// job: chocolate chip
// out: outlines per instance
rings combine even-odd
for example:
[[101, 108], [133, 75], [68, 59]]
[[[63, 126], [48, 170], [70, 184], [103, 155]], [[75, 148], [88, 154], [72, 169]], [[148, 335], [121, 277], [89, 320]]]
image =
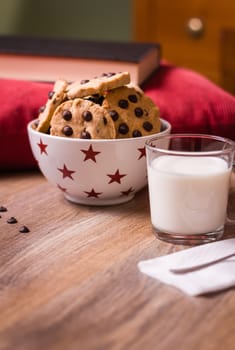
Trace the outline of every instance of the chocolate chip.
[[88, 100], [92, 102], [97, 104], [102, 105], [104, 98], [103, 96], [96, 94], [98, 95], [94, 95], [87, 98]]
[[53, 99], [52, 98], [55, 93], [55, 91], [49, 91], [48, 96], [49, 99]]
[[42, 107], [41, 105], [38, 111], [38, 113], [41, 113], [45, 110], [46, 106], [44, 104]]
[[113, 121], [116, 121], [119, 117], [118, 113], [114, 110], [110, 110], [112, 111], [109, 111], [109, 113]]
[[121, 123], [119, 126], [118, 131], [119, 133], [124, 135], [128, 133], [129, 131], [129, 126], [125, 123]]
[[66, 125], [67, 126], [64, 126], [62, 130], [63, 134], [67, 136], [71, 136], [73, 134], [73, 130], [70, 126]]
[[30, 232], [29, 228], [26, 226], [22, 226], [21, 228], [20, 226], [19, 232], [22, 233], [26, 233]]
[[7, 223], [12, 224], [13, 224], [17, 223], [17, 219], [14, 217], [9, 217], [11, 218], [7, 219]]
[[71, 120], [72, 119], [72, 115], [71, 111], [67, 110], [63, 110], [62, 115], [63, 119], [67, 121]]
[[143, 115], [143, 109], [139, 107], [136, 107], [134, 113], [135, 111], [135, 116], [139, 118], [140, 117]]
[[137, 101], [138, 100], [136, 95], [134, 94], [132, 94], [128, 96], [129, 101], [133, 103], [136, 103]]
[[91, 112], [89, 111], [83, 111], [82, 114], [83, 119], [88, 122], [92, 120], [92, 116], [93, 117]]
[[81, 86], [82, 85], [88, 83], [90, 81], [88, 79], [84, 79], [80, 81]]
[[108, 122], [106, 117], [103, 117], [103, 121], [104, 125], [107, 125]]
[[134, 130], [132, 133], [132, 137], [141, 137], [142, 135], [142, 133], [138, 130]]
[[117, 74], [113, 72], [108, 72], [110, 73], [102, 73], [101, 77], [111, 77]]
[[125, 109], [127, 109], [129, 105], [128, 101], [124, 99], [120, 99], [122, 100], [119, 100], [118, 104], [120, 108]]
[[84, 130], [84, 132], [83, 130], [80, 136], [81, 139], [91, 139], [91, 137], [90, 133]]
[[151, 131], [153, 128], [153, 126], [150, 122], [146, 121], [143, 123], [143, 128], [147, 131]]
[[3, 206], [0, 206], [0, 212], [6, 212], [7, 210], [7, 208]]

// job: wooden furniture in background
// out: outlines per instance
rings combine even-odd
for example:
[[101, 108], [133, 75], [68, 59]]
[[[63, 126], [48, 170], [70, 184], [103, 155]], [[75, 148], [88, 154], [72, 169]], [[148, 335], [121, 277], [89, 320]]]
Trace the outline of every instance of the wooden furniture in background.
[[133, 0], [133, 35], [135, 40], [140, 41], [147, 41], [160, 42], [162, 45], [162, 57], [174, 64], [190, 68], [204, 75], [230, 92], [235, 94], [235, 85], [234, 81], [235, 73], [235, 61], [234, 57], [235, 53], [235, 2], [232, 0], [216, 0], [212, 1], [200, 0], [196, 1], [180, 0], [176, 1], [166, 0]]
[[[139, 272], [137, 265], [138, 261], [170, 253], [184, 248], [159, 241], [154, 237], [151, 226], [147, 190], [142, 191], [129, 203], [114, 206], [96, 207], [76, 205], [65, 200], [62, 193], [50, 184], [37, 172], [0, 174], [0, 206], [4, 205], [9, 210], [0, 214], [0, 350], [7, 350], [144, 350], [170, 350], [174, 349], [189, 350], [208, 350], [235, 349], [235, 289], [198, 297], [191, 297], [174, 288], [159, 282]], [[19, 233], [19, 227], [26, 225], [30, 228], [30, 233]], [[9, 225], [6, 220], [13, 215], [19, 223]], [[233, 227], [226, 230], [226, 237], [234, 237]]]
[[[220, 61], [221, 75], [221, 83], [222, 87], [235, 94], [235, 29], [227, 29], [222, 31], [221, 42], [220, 56], [221, 62]], [[235, 10], [234, 12], [234, 17], [235, 15]]]

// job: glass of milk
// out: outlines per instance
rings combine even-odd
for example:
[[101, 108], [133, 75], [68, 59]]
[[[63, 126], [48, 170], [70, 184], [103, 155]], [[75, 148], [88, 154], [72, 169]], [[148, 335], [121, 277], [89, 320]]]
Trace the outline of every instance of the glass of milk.
[[229, 190], [235, 151], [235, 143], [231, 140], [217, 136], [198, 134], [172, 134], [167, 136], [151, 138], [146, 142], [146, 151], [151, 220], [155, 233], [158, 238], [172, 243], [187, 244], [197, 244], [206, 243], [220, 239], [223, 235], [226, 221], [234, 224], [233, 220], [227, 218], [227, 211]]

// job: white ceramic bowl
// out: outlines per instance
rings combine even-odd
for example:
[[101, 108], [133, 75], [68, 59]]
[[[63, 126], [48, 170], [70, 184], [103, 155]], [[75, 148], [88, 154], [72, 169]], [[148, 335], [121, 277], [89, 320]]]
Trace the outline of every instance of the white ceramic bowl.
[[141, 190], [147, 183], [147, 172], [145, 150], [145, 143], [148, 138], [155, 136], [160, 136], [171, 133], [171, 125], [166, 121], [161, 119], [161, 132], [157, 134], [135, 138], [104, 140], [90, 140], [53, 136], [36, 131], [33, 127], [35, 120], [28, 124], [28, 133], [32, 151], [41, 171], [47, 179], [61, 191], [68, 200], [76, 203], [90, 205], [112, 205], [126, 202], [132, 199], [137, 191]]

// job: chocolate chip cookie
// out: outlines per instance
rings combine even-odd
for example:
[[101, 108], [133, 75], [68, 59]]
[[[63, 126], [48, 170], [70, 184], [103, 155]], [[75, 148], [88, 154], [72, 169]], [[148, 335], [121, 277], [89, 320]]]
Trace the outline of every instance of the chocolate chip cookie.
[[160, 132], [160, 126], [159, 109], [148, 96], [145, 95], [140, 89], [133, 86], [124, 86], [110, 90], [105, 97], [102, 106], [109, 114], [114, 122], [116, 130], [117, 138], [121, 138], [140, 137]]
[[105, 73], [101, 76], [91, 79], [85, 79], [79, 82], [75, 82], [67, 86], [67, 95], [68, 99], [80, 98], [96, 94], [102, 95], [103, 93], [107, 91], [130, 83], [130, 76], [129, 72], [122, 72], [118, 73]]
[[54, 85], [53, 90], [48, 93], [48, 99], [45, 105], [40, 108], [39, 114], [39, 118], [36, 130], [39, 131], [46, 133], [48, 132], [50, 125], [51, 118], [55, 110], [66, 98], [66, 96], [65, 91], [68, 84], [65, 80], [60, 79], [56, 81]]
[[77, 98], [75, 99], [66, 101], [58, 106], [54, 113], [52, 117], [51, 122], [50, 134], [53, 135], [73, 138], [90, 139], [111, 139], [116, 138], [116, 132], [115, 128], [114, 123], [108, 112], [99, 105], [92, 102], [92, 101]]

